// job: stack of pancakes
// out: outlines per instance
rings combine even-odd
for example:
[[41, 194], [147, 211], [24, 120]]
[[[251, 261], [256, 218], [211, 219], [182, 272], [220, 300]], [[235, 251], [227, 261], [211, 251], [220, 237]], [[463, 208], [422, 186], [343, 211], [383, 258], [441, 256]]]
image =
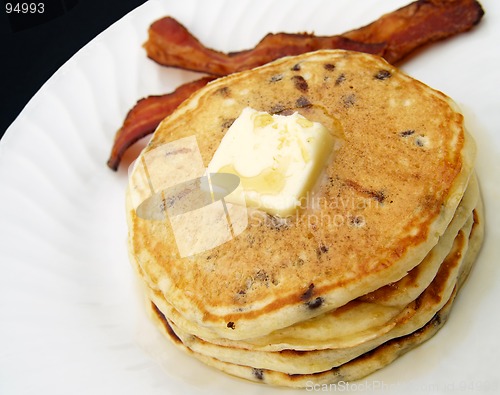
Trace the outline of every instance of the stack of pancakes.
[[[463, 127], [463, 117], [449, 98], [413, 79], [380, 58], [355, 52], [326, 50], [278, 60], [262, 67], [216, 80], [192, 96], [176, 112], [162, 122], [141, 157], [163, 145], [185, 137], [196, 136], [203, 162], [208, 165], [228, 127], [245, 107], [284, 115], [296, 112], [327, 127], [343, 142], [308, 195], [309, 200], [293, 217], [279, 218], [248, 207], [249, 222], [246, 230], [221, 246], [181, 259], [168, 218], [158, 221], [158, 215], [138, 216], [131, 201], [141, 186], [132, 181], [128, 191], [129, 254], [143, 286], [153, 319], [172, 342], [205, 363], [233, 375], [260, 382], [297, 387], [358, 379], [380, 368], [435, 334], [445, 321], [457, 292], [466, 278], [480, 248], [483, 234], [483, 215], [478, 184], [474, 174], [475, 144]], [[161, 160], [149, 164], [150, 175], [161, 170]], [[159, 211], [168, 201], [150, 209]]]

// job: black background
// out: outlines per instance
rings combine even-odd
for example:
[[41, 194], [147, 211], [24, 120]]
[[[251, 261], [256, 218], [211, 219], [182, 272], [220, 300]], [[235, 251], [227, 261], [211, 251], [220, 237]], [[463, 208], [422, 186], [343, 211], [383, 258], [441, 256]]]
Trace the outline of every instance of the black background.
[[[6, 5], [9, 1], [1, 1], [0, 20], [0, 64], [1, 69], [0, 138], [21, 111], [29, 100], [60, 66], [93, 38], [130, 11], [142, 4], [146, 0], [41, 0], [34, 3], [44, 3], [45, 12], [41, 14], [6, 14]], [[9, 2], [15, 6], [18, 1]]]

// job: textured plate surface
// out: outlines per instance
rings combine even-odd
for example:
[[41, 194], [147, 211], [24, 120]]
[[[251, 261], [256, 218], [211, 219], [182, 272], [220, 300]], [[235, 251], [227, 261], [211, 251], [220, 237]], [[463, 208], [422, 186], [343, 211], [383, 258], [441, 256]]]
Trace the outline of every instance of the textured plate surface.
[[[75, 55], [37, 93], [8, 130], [0, 144], [0, 394], [258, 394], [278, 394], [284, 391], [238, 380], [209, 369], [165, 343], [142, 310], [126, 252], [126, 229], [124, 212], [125, 168], [115, 175], [105, 165], [114, 134], [128, 110], [139, 97], [171, 91], [180, 84], [198, 77], [196, 73], [163, 68], [147, 59], [141, 47], [150, 22], [166, 14], [176, 17], [207, 45], [225, 51], [244, 49], [253, 45], [269, 31], [313, 31], [323, 35], [337, 33], [366, 24], [380, 15], [407, 4], [406, 0], [374, 1], [320, 0], [300, 1], [237, 1], [165, 0], [148, 2], [105, 31]], [[496, 373], [500, 319], [495, 313], [500, 297], [499, 275], [500, 205], [500, 122], [498, 76], [500, 29], [500, 3], [484, 0], [485, 18], [474, 31], [427, 48], [402, 64], [404, 71], [452, 97], [462, 107], [478, 146], [477, 170], [485, 201], [486, 231], [485, 244], [472, 274], [457, 300], [448, 323], [440, 334], [388, 367], [362, 381], [336, 388], [344, 392], [367, 393], [499, 393], [500, 382]]]

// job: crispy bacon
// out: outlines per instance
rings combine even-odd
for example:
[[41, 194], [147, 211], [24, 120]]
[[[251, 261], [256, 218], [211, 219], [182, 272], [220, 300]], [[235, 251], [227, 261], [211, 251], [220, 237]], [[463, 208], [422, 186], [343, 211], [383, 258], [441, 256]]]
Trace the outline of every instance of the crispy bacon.
[[368, 44], [351, 40], [341, 36], [319, 37], [307, 33], [299, 34], [280, 33], [267, 35], [252, 49], [239, 52], [235, 52], [226, 54], [206, 47], [197, 39], [182, 25], [171, 17], [165, 17], [151, 24], [148, 41], [144, 44], [148, 57], [162, 65], [176, 67], [221, 76], [248, 69], [264, 64], [281, 57], [301, 54], [307, 52], [327, 48], [348, 49], [382, 55], [386, 44], [372, 43]]
[[255, 67], [284, 56], [295, 55], [321, 49], [348, 49], [383, 55], [389, 62], [393, 63], [401, 59], [414, 49], [426, 43], [435, 41], [468, 30], [478, 23], [484, 13], [479, 3], [474, 0], [419, 0], [383, 16], [371, 24], [344, 34], [325, 37], [320, 37], [309, 34], [292, 34], [282, 33], [266, 35], [253, 49], [225, 54], [206, 47], [197, 40], [186, 28], [170, 17], [161, 18], [150, 26], [148, 41], [144, 44], [148, 57], [163, 65], [198, 71], [221, 76]]
[[[339, 36], [319, 37], [309, 34], [268, 34], [253, 49], [226, 54], [205, 47], [183, 26], [172, 18], [166, 17], [154, 22], [149, 29], [149, 37], [144, 46], [150, 58], [163, 65], [205, 72], [214, 75], [223, 75], [255, 67], [283, 56], [294, 55], [319, 49], [338, 48], [355, 50], [382, 55], [388, 62], [395, 63], [404, 58], [415, 49], [427, 43], [433, 42], [470, 29], [480, 21], [484, 13], [480, 4], [474, 0], [418, 0], [393, 12], [387, 14], [370, 24]], [[161, 120], [167, 116], [186, 98], [214, 78], [207, 77], [181, 86], [175, 91], [163, 96], [153, 96], [140, 100], [128, 114], [121, 129], [117, 132], [108, 166], [116, 171], [123, 154], [136, 141], [154, 131]]]
[[124, 153], [129, 147], [142, 138], [153, 132], [162, 120], [174, 110], [187, 98], [193, 93], [215, 78], [208, 76], [180, 86], [174, 91], [168, 94], [157, 96], [152, 96], [139, 100], [133, 108], [129, 111], [123, 124], [116, 134], [111, 154], [107, 164], [111, 169], [116, 170]]
[[384, 15], [371, 24], [343, 34], [343, 36], [351, 39], [368, 43], [378, 43], [383, 42], [388, 43], [383, 56], [389, 63], [396, 63], [420, 46], [446, 38], [459, 33], [467, 31], [479, 23], [484, 13], [480, 4], [474, 0], [419, 0], [388, 14]]

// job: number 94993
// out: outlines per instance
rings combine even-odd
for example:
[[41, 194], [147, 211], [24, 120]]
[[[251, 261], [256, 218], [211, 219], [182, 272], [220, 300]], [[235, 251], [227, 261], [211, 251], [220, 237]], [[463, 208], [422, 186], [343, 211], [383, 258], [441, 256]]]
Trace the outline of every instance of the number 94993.
[[7, 2], [5, 5], [5, 10], [7, 14], [15, 13], [20, 14], [29, 14], [27, 13], [33, 14], [37, 13], [39, 14], [44, 13], [45, 9], [45, 4], [41, 2], [37, 3], [33, 2], [33, 3], [14, 3]]

